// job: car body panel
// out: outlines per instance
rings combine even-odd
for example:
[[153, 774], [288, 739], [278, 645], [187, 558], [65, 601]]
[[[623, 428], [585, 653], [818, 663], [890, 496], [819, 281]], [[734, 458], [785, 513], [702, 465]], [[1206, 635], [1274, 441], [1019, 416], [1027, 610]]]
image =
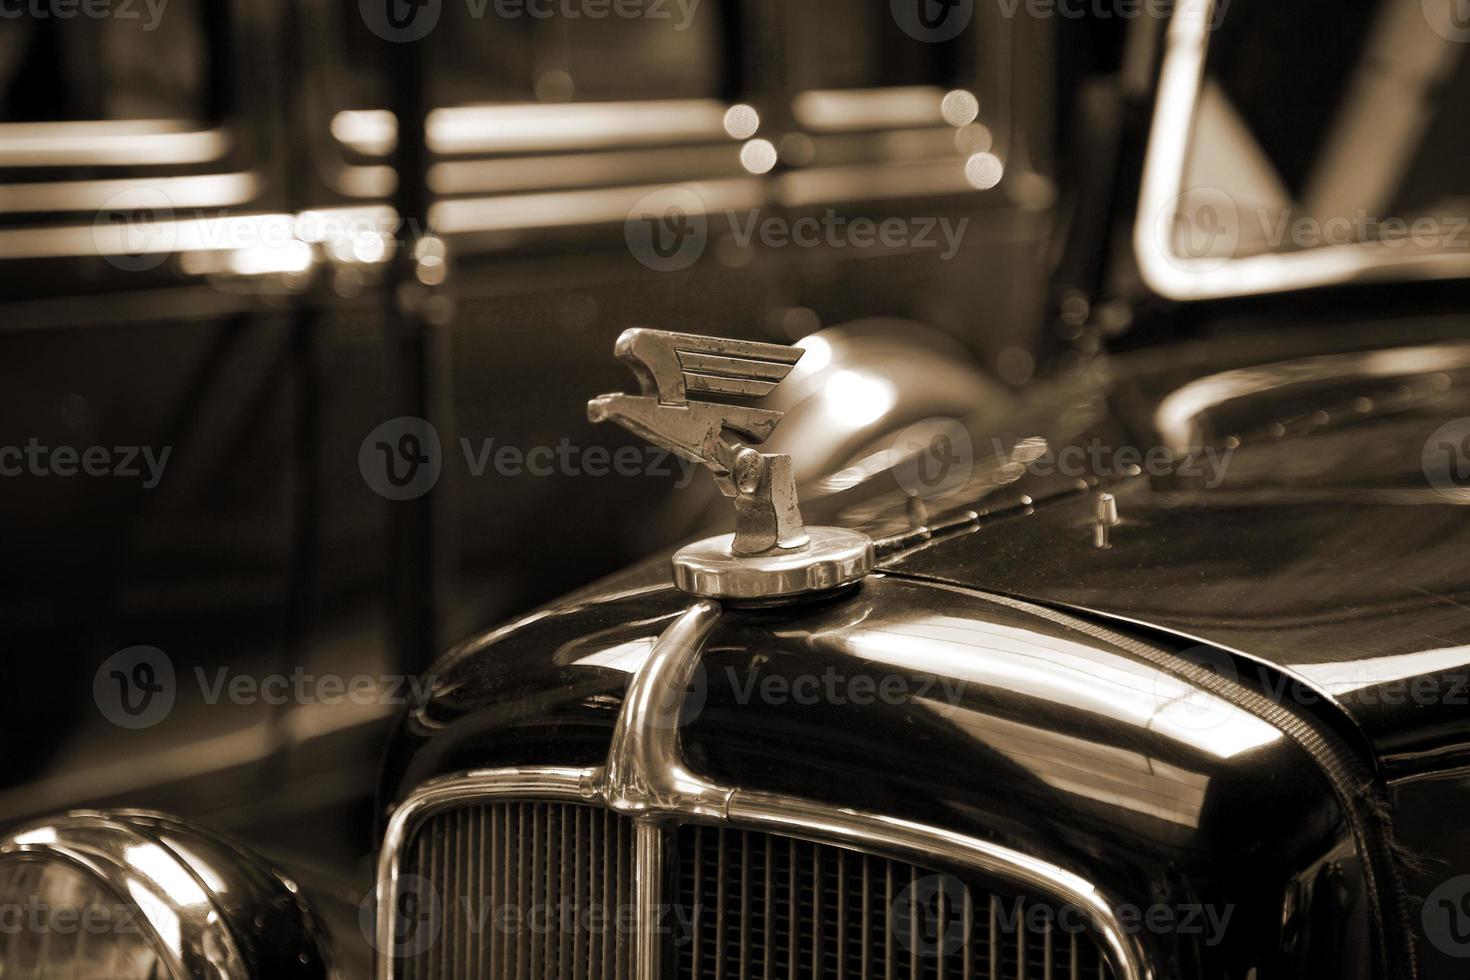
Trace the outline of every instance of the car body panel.
[[1409, 506], [1344, 500], [1305, 503], [1212, 499], [1206, 494], [1157, 495], [1141, 479], [1114, 489], [1122, 519], [1106, 550], [1092, 546], [1092, 503], [1083, 496], [999, 522], [957, 540], [903, 557], [894, 567], [907, 573], [943, 579], [1157, 627], [1256, 658], [1295, 676], [1284, 696], [1303, 702], [1332, 699], [1366, 732], [1384, 764], [1394, 770], [1463, 759], [1470, 750], [1470, 725], [1465, 678], [1470, 672], [1470, 618], [1465, 583], [1470, 580], [1470, 524], [1461, 508], [1446, 503]]
[[[1067, 445], [1100, 451], [1104, 466], [1090, 466], [1086, 489], [1113, 493], [1121, 522], [1101, 548], [1094, 541], [1095, 503], [1081, 490], [1064, 501], [1010, 509], [969, 532], [918, 548], [889, 562], [892, 571], [1033, 599], [1168, 631], [1189, 641], [1216, 645], [1268, 666], [1257, 682], [1275, 689], [1275, 696], [1339, 708], [1367, 735], [1381, 763], [1393, 773], [1433, 770], [1470, 761], [1470, 590], [1470, 522], [1465, 521], [1466, 489], [1439, 467], [1439, 441], [1457, 417], [1470, 427], [1470, 383], [1464, 342], [1394, 346], [1386, 333], [1378, 350], [1310, 356], [1214, 372], [1176, 368], [1130, 371], [1124, 365], [1092, 386], [1057, 396], [1058, 405], [1105, 399], [1114, 420], [1051, 445], [1057, 461]], [[1144, 456], [1161, 448], [1183, 455], [1167, 472], [1128, 473], [1108, 463], [1122, 447]]]
[[[1141, 928], [1137, 939], [1164, 975], [1367, 976], [1372, 905], [1343, 803], [1313, 756], [1278, 728], [1119, 644], [1028, 607], [994, 601], [969, 590], [876, 574], [857, 589], [830, 601], [770, 610], [725, 609], [703, 647], [701, 668], [686, 694], [679, 736], [686, 764], [718, 783], [884, 814], [989, 840], [1052, 861], [1091, 880], [1120, 907], [1191, 917], [1190, 927]], [[433, 671], [433, 695], [408, 715], [390, 750], [386, 778], [390, 804], [430, 778], [476, 768], [521, 765], [596, 766], [604, 759], [627, 681], [690, 598], [654, 584], [592, 597], [539, 613], [450, 653]]]

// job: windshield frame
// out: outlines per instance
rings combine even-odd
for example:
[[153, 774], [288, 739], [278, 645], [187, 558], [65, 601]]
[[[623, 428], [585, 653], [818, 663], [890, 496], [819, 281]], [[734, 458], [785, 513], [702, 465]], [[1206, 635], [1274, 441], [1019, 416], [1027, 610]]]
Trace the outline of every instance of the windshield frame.
[[1133, 248], [1142, 280], [1151, 290], [1168, 299], [1183, 302], [1259, 295], [1364, 282], [1432, 281], [1470, 277], [1470, 251], [1409, 247], [1387, 249], [1374, 242], [1335, 244], [1286, 253], [1267, 253], [1236, 257], [1196, 257], [1174, 251], [1170, 231], [1178, 215], [1201, 94], [1216, 0], [1179, 0], [1167, 30], [1134, 227]]

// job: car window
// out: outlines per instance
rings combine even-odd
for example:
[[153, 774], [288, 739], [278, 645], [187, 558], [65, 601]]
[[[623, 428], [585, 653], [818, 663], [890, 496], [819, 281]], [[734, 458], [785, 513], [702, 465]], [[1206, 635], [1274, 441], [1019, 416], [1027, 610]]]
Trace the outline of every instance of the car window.
[[1236, 253], [1298, 251], [1307, 248], [1388, 240], [1445, 222], [1437, 231], [1448, 235], [1470, 201], [1470, 143], [1463, 124], [1470, 91], [1469, 31], [1450, 20], [1437, 24], [1432, 11], [1455, 4], [1381, 2], [1343, 5], [1311, 0], [1289, 6], [1256, 0], [1238, 0], [1219, 21], [1213, 37], [1187, 184], [1233, 191], [1226, 172], [1259, 174], [1250, 192], [1231, 193], [1244, 207]]

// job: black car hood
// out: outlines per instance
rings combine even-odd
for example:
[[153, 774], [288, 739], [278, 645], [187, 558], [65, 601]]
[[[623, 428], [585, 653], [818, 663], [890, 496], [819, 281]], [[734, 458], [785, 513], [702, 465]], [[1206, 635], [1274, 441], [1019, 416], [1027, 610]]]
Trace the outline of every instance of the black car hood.
[[[1131, 372], [1124, 366], [1060, 399], [1055, 417], [1088, 402], [1106, 407], [1060, 439], [1101, 446], [1101, 460], [1122, 442], [1144, 453], [1157, 444], [1178, 448], [1178, 430], [1192, 433], [1191, 452], [1232, 450], [1230, 466], [1196, 473], [1066, 474], [1030, 472], [981, 499], [978, 523], [890, 559], [885, 568], [896, 573], [1020, 597], [1158, 629], [1240, 655], [1234, 658], [1198, 651], [1221, 669], [1251, 670], [1266, 663], [1258, 682], [1280, 701], [1333, 701], [1369, 736], [1386, 768], [1410, 771], [1463, 763], [1470, 751], [1470, 534], [1470, 500], [1450, 466], [1444, 436], [1470, 437], [1470, 346], [1442, 344], [1275, 362], [1213, 375], [1156, 366]], [[1114, 493], [1120, 519], [1101, 548], [1094, 538], [1098, 494]]]
[[[1224, 477], [1045, 471], [1035, 450], [1099, 444], [1145, 451], [1162, 443], [1159, 407], [1221, 366], [1208, 350], [1204, 369], [1130, 362], [1033, 393], [1006, 424], [963, 422], [976, 453], [956, 484], [926, 497], [934, 512], [918, 527], [907, 460], [876, 450], [802, 495], [808, 522], [863, 526], [877, 538], [884, 564], [859, 587], [804, 604], [720, 610], [681, 706], [678, 754], [691, 770], [719, 784], [937, 827], [1041, 857], [1090, 881], [1116, 905], [1184, 900], [1194, 907], [1240, 910], [1228, 939], [1213, 946], [1168, 930], [1139, 937], [1159, 975], [1367, 977], [1376, 910], [1403, 913], [1384, 824], [1390, 810], [1354, 741], [1371, 740], [1377, 762], [1403, 770], [1449, 765], [1470, 743], [1454, 680], [1470, 662], [1470, 549], [1456, 494], [1425, 484], [1423, 426], [1463, 407], [1462, 371], [1402, 376], [1403, 367], [1447, 364], [1470, 351], [1424, 349], [1413, 357], [1264, 369], [1238, 398], [1206, 400], [1162, 422], [1194, 425], [1202, 445], [1240, 448]], [[531, 765], [589, 769], [606, 765], [631, 679], [695, 599], [672, 588], [666, 554], [449, 651], [431, 671], [430, 697], [406, 711], [385, 755], [383, 812], [434, 777]], [[1206, 655], [1221, 670], [1264, 670], [1233, 685], [1181, 661], [1196, 638], [1229, 650]], [[1101, 492], [1114, 493], [1122, 518], [1099, 548], [1093, 519]], [[1247, 688], [1318, 704], [1279, 708]], [[866, 693], [896, 681], [890, 697], [877, 701]], [[954, 425], [945, 452], [963, 457]]]

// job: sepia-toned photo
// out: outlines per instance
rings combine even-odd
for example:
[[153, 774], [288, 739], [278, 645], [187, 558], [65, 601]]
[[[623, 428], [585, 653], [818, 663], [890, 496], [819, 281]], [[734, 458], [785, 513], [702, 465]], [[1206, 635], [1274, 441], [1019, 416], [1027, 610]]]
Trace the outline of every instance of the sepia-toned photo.
[[0, 980], [1467, 980], [1470, 953], [1470, 0], [0, 0]]

